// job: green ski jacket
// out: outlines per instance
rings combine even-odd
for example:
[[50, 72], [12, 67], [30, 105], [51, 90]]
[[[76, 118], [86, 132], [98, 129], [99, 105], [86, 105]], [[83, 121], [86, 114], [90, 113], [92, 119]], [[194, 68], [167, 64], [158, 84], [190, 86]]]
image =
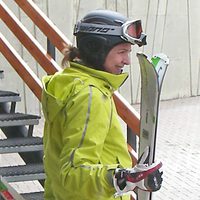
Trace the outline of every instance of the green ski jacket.
[[127, 79], [127, 74], [114, 75], [106, 72], [95, 70], [79, 64], [71, 62], [69, 67], [60, 72], [58, 72], [51, 76], [45, 76], [42, 80], [43, 84], [42, 105], [45, 119], [44, 136], [44, 163], [46, 176], [45, 187], [45, 200], [114, 200], [118, 199], [129, 200], [129, 196], [114, 198], [115, 189], [112, 184], [112, 176], [114, 171], [117, 167], [126, 168], [130, 168], [132, 164], [130, 156], [127, 149], [127, 144], [123, 135], [114, 103], [112, 97], [113, 92]]

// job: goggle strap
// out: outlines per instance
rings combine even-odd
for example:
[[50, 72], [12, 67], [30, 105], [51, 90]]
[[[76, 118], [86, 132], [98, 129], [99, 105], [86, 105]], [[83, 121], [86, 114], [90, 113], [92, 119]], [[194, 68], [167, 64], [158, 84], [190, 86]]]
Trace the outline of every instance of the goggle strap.
[[78, 22], [75, 26], [74, 33], [75, 35], [80, 32], [85, 33], [101, 34], [104, 35], [112, 35], [121, 36], [122, 34], [122, 27], [114, 26], [110, 25], [94, 24], [88, 23], [84, 23]]

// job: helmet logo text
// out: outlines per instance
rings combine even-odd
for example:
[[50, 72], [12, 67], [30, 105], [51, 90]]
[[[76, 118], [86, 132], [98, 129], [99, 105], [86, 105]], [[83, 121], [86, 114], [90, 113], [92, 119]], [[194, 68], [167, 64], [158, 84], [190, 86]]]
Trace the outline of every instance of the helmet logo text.
[[85, 26], [81, 26], [80, 29], [80, 31], [85, 32], [90, 32], [103, 33], [107, 33], [109, 31], [113, 31], [114, 29], [113, 28], [109, 28], [97, 27], [89, 26], [91, 27]]

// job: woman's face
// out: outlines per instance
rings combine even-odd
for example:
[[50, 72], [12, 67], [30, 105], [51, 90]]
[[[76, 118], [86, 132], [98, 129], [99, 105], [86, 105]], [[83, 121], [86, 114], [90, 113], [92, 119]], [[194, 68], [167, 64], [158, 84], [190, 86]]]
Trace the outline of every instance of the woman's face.
[[131, 44], [129, 43], [122, 43], [113, 47], [109, 52], [106, 58], [103, 66], [105, 71], [114, 74], [121, 74], [125, 65], [129, 65], [130, 64], [130, 60]]

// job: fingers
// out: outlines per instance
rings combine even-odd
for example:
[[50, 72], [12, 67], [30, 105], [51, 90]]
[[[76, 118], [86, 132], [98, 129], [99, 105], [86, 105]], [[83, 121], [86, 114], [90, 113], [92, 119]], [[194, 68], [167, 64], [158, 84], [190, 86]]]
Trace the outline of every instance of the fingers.
[[159, 170], [156, 170], [156, 171], [152, 173], [147, 177], [145, 185], [146, 185], [149, 190], [154, 192], [155, 191], [159, 190], [161, 187], [163, 179], [162, 176], [163, 172], [159, 172]]
[[149, 156], [150, 152], [150, 148], [151, 147], [147, 146], [142, 154], [138, 160], [138, 164], [148, 164]]

